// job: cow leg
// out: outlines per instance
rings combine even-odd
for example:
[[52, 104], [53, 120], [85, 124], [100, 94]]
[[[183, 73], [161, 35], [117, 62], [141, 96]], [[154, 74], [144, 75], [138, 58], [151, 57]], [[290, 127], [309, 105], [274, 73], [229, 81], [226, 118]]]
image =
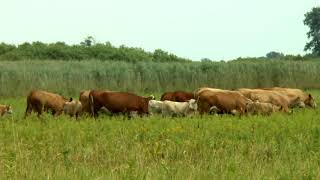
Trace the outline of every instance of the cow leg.
[[127, 120], [131, 120], [132, 116], [131, 116], [130, 112], [124, 112], [123, 114], [124, 120], [127, 119]]
[[38, 114], [37, 115], [38, 119], [41, 115], [42, 113], [42, 104], [38, 105], [37, 106], [36, 104], [35, 109]]
[[78, 111], [75, 115], [77, 121], [79, 121], [78, 117], [79, 115]]
[[54, 116], [56, 117], [62, 114], [63, 111], [61, 110], [55, 110]]
[[31, 114], [32, 110], [32, 104], [31, 103], [27, 103], [27, 108], [26, 109], [24, 118], [25, 118], [29, 115]]

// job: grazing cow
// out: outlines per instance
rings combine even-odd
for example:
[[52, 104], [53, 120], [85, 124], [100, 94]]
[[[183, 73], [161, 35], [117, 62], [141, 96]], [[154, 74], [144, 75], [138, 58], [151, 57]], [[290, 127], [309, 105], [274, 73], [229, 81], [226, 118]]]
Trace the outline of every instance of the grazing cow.
[[130, 116], [130, 112], [135, 111], [137, 111], [137, 114], [141, 116], [144, 114], [148, 114], [148, 104], [149, 100], [154, 99], [154, 96], [145, 98], [134, 94], [133, 93], [121, 92], [109, 92], [93, 90], [89, 93], [89, 101], [92, 115], [95, 117], [98, 116], [98, 110], [102, 107], [104, 107], [110, 111], [111, 113], [116, 114], [122, 113], [127, 115]]
[[0, 105], [0, 115], [2, 116], [6, 114], [12, 114], [13, 113], [12, 109], [10, 105]]
[[163, 101], [162, 112], [163, 115], [176, 116], [185, 116], [196, 112], [198, 107], [195, 99], [191, 99], [187, 101], [189, 102], [180, 102], [166, 101], [168, 100]]
[[253, 102], [250, 102], [246, 104], [246, 109], [249, 114], [255, 114], [270, 115], [274, 112], [277, 112], [281, 110], [281, 107], [274, 105], [270, 103], [265, 103], [257, 101]]
[[25, 118], [26, 117], [33, 111], [37, 112], [38, 114], [37, 116], [39, 117], [41, 115], [44, 108], [45, 107], [47, 111], [51, 110], [52, 114], [55, 115], [60, 115], [63, 111], [63, 107], [64, 103], [68, 101], [67, 99], [60, 95], [44, 91], [38, 90], [33, 90], [35, 91], [31, 91], [27, 97], [27, 106], [25, 114]]
[[78, 100], [73, 100], [71, 97], [69, 102], [65, 102], [63, 108], [64, 113], [70, 115], [71, 117], [76, 116], [76, 120], [78, 117], [78, 116], [82, 111], [82, 105], [80, 101]]
[[210, 95], [214, 95], [211, 93], [222, 92], [233, 92], [235, 91], [221, 89], [206, 87], [203, 87], [199, 88], [194, 91], [194, 96], [196, 100], [200, 95], [203, 95], [203, 92], [208, 93], [210, 93]]
[[[291, 107], [303, 107], [306, 105], [313, 108], [316, 108], [317, 105], [314, 98], [311, 94], [305, 92], [299, 89], [284, 88], [278, 87], [274, 87], [272, 88], [263, 88], [263, 90], [268, 90], [276, 92], [281, 94], [288, 98], [288, 101], [293, 103], [290, 104]], [[304, 103], [299, 102], [299, 100], [303, 102]]]
[[214, 110], [214, 111], [218, 111], [219, 114], [223, 114], [226, 113], [231, 114], [235, 114], [233, 115], [240, 113], [241, 116], [245, 113], [246, 105], [247, 102], [250, 102], [250, 100], [237, 92], [231, 91], [223, 91], [213, 92], [209, 90], [205, 90], [200, 93], [198, 97], [199, 98], [198, 102], [199, 110], [200, 114], [207, 113], [209, 113]]
[[148, 110], [149, 114], [161, 114], [163, 109], [163, 101], [151, 100], [148, 103]]
[[168, 92], [164, 93], [161, 97], [161, 101], [166, 101], [164, 100], [179, 102], [186, 102], [191, 99], [194, 99], [194, 94], [189, 92], [181, 91], [177, 91], [173, 92]]
[[[82, 106], [82, 110], [81, 114], [86, 113], [91, 114], [91, 110], [89, 102], [89, 96], [90, 90], [84, 90], [86, 91], [82, 91], [80, 92], [79, 101], [81, 102]], [[103, 106], [100, 110], [100, 111], [105, 113], [107, 114], [111, 113], [104, 107]], [[113, 92], [109, 90], [104, 90], [102, 91], [109, 92]]]
[[242, 88], [237, 90], [246, 97], [252, 100], [253, 101], [258, 101], [264, 103], [270, 103], [277, 106], [281, 107], [281, 110], [285, 112], [289, 112], [289, 104], [290, 102], [282, 95], [278, 93], [272, 91], [259, 89], [250, 89]]

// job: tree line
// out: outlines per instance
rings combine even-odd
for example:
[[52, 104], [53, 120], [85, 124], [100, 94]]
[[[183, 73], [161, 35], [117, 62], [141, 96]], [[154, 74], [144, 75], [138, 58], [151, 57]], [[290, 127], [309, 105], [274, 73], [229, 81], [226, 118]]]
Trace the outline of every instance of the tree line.
[[[110, 42], [102, 43], [94, 43], [94, 41], [88, 41], [87, 37], [84, 41], [79, 44], [73, 45], [69, 45], [64, 42], [46, 43], [37, 41], [31, 43], [27, 42], [17, 45], [8, 44], [4, 42], [0, 43], [0, 60], [16, 61], [17, 60], [67, 60], [65, 61], [74, 60], [94, 60], [111, 61], [138, 62], [191, 62], [191, 60], [177, 56], [160, 49], [157, 49], [152, 52], [148, 52], [141, 48], [129, 47], [122, 45], [118, 47], [113, 46]], [[285, 55], [279, 52], [272, 51], [261, 57], [248, 57], [244, 58], [240, 57], [234, 60], [267, 60], [271, 59], [284, 60], [301, 60], [312, 59], [319, 56], [312, 54], [308, 54], [303, 56], [299, 55]], [[212, 61], [210, 58], [204, 58], [200, 61]]]
[[109, 60], [131, 62], [137, 62], [141, 61], [148, 62], [186, 62], [191, 60], [182, 58], [170, 53], [160, 49], [157, 49], [153, 52], [148, 52], [140, 48], [129, 47], [122, 45], [120, 47], [116, 47], [112, 45], [108, 42], [104, 43], [95, 43], [91, 41], [89, 37], [79, 44], [73, 45], [69, 45], [64, 42], [48, 43], [39, 42], [39, 41], [30, 43], [26, 42], [18, 45], [14, 45], [5, 43], [0, 43], [0, 60], [24, 60], [28, 59], [35, 60], [88, 60], [92, 59], [105, 60]]

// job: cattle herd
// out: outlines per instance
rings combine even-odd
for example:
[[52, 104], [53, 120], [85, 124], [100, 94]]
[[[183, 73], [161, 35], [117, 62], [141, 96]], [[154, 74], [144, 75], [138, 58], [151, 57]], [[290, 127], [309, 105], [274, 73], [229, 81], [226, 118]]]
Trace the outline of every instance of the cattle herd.
[[[280, 111], [286, 113], [290, 113], [292, 108], [303, 108], [307, 106], [312, 108], [316, 108], [316, 103], [314, 97], [310, 94], [298, 89], [275, 87], [271, 88], [249, 89], [242, 88], [235, 90], [226, 90], [206, 87], [202, 87], [192, 92], [179, 91], [171, 92], [167, 92], [162, 95], [160, 100], [155, 100], [155, 96], [144, 97], [128, 92], [119, 92], [107, 90], [100, 90], [82, 91], [78, 100], [68, 99], [60, 95], [54, 93], [38, 90], [31, 91], [27, 97], [27, 102], [25, 116], [26, 117], [32, 112], [36, 112], [39, 118], [43, 112], [50, 113], [55, 116], [65, 113], [76, 118], [80, 115], [88, 114], [96, 118], [102, 112], [106, 112], [111, 115], [120, 114], [130, 117], [134, 114], [141, 116], [159, 114], [163, 116], [186, 116], [198, 113], [201, 115], [206, 114], [230, 114], [234, 115], [257, 114], [269, 115], [274, 112]], [[0, 105], [0, 115], [11, 114], [13, 109], [8, 105]]]

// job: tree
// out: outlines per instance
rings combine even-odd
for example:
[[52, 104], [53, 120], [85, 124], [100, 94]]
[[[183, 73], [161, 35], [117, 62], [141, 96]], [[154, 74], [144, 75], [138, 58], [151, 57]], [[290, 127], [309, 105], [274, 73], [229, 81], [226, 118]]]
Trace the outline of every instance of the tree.
[[320, 56], [320, 7], [315, 7], [317, 8], [314, 8], [309, 12], [305, 14], [304, 24], [308, 26], [309, 26], [309, 31], [307, 34], [309, 40], [310, 38], [310, 42], [307, 42], [307, 43], [304, 48], [305, 51], [310, 50], [312, 51], [312, 54], [319, 56]]
[[279, 52], [272, 51], [266, 54], [266, 56], [267, 58], [272, 59], [278, 59], [284, 57], [284, 54]]
[[89, 47], [95, 44], [96, 42], [96, 40], [91, 36], [89, 36], [85, 38], [83, 42], [79, 43], [84, 46]]

